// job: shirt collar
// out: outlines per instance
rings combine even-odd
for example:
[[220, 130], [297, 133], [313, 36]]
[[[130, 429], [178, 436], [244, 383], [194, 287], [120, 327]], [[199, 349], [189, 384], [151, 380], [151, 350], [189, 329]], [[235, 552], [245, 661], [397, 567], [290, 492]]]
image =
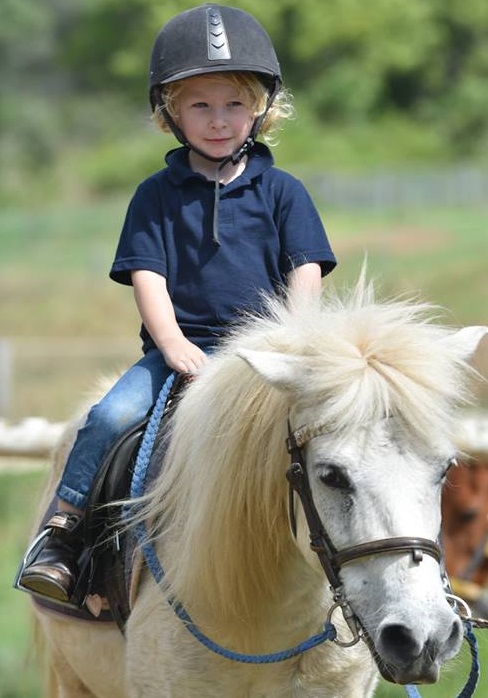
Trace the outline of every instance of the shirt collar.
[[[264, 143], [256, 142], [248, 153], [248, 158], [245, 169], [241, 175], [231, 182], [228, 186], [245, 184], [250, 182], [254, 178], [258, 176], [274, 165], [274, 160], [270, 150]], [[180, 185], [187, 180], [196, 178], [206, 180], [202, 175], [193, 171], [190, 167], [188, 158], [189, 150], [187, 147], [179, 147], [168, 152], [165, 157], [169, 175], [172, 182], [177, 185]]]

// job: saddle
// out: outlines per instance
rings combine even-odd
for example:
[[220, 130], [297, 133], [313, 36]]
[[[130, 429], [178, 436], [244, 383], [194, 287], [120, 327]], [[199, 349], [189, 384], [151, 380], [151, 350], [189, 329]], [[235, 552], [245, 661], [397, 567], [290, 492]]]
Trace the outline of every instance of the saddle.
[[[133, 573], [138, 576], [141, 564], [134, 534], [126, 527], [123, 517], [123, 501], [129, 499], [133, 475], [138, 453], [150, 416], [145, 419], [122, 435], [102, 462], [90, 492], [84, 522], [84, 548], [79, 559], [80, 575], [69, 604], [38, 596], [33, 597], [36, 604], [51, 611], [79, 619], [94, 622], [116, 622], [122, 633], [130, 613], [130, 598]], [[164, 439], [168, 418], [174, 411], [185, 387], [194, 377], [190, 374], [179, 374], [176, 378], [167, 399], [154, 447], [160, 454], [157, 465], [152, 460], [146, 478], [146, 485], [156, 477], [163, 459]], [[56, 507], [56, 498], [54, 498], [45, 514], [40, 527], [41, 531], [54, 512]]]

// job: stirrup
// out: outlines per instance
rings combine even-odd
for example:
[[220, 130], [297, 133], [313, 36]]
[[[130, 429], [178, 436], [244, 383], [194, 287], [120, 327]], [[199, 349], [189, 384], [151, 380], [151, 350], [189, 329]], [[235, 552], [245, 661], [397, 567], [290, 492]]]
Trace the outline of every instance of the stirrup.
[[28, 548], [20, 564], [13, 584], [14, 588], [31, 593], [33, 593], [21, 584], [20, 580], [23, 575], [25, 568], [29, 566], [34, 561], [41, 549], [44, 538], [50, 535], [52, 529], [45, 527], [36, 537]]
[[[78, 600], [73, 599], [73, 592], [77, 585], [76, 578], [73, 583], [73, 588], [68, 587], [47, 574], [45, 576], [47, 589], [55, 593], [45, 593], [22, 582], [26, 569], [36, 565], [36, 561], [49, 543], [46, 539], [50, 538], [53, 534], [62, 536], [64, 532], [68, 535], [73, 533], [82, 521], [82, 516], [58, 510], [49, 520], [41, 531], [28, 548], [16, 574], [13, 586], [17, 589], [46, 600], [79, 608]], [[39, 571], [39, 580], [42, 581], [44, 575]], [[39, 564], [40, 569], [42, 569], [42, 564]]]

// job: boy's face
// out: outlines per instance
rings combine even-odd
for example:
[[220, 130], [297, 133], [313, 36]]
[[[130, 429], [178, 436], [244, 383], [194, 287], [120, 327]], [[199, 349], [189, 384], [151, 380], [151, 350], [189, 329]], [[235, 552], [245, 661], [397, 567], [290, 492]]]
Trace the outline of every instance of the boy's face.
[[253, 123], [254, 117], [242, 101], [242, 96], [231, 81], [213, 78], [210, 74], [187, 79], [179, 96], [177, 106], [178, 116], [175, 121], [191, 145], [213, 158], [225, 158], [239, 149], [249, 135]]

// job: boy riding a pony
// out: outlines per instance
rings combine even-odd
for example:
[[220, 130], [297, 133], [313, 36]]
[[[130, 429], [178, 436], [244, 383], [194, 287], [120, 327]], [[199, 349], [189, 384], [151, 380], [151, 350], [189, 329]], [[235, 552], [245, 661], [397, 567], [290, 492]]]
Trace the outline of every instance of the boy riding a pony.
[[206, 4], [178, 14], [164, 26], [155, 39], [150, 61], [150, 101], [155, 122], [164, 131], [171, 131], [182, 145], [166, 154], [166, 167], [140, 183], [130, 203], [110, 274], [113, 281], [132, 286], [142, 322], [143, 357], [122, 376], [110, 391], [90, 410], [71, 451], [57, 490], [57, 510], [45, 527], [50, 531], [34, 554], [29, 554], [19, 580], [21, 588], [62, 603], [69, 603], [79, 574], [78, 559], [83, 547], [83, 519], [90, 490], [100, 466], [113, 444], [149, 413], [167, 377], [174, 371], [195, 373], [202, 369], [215, 345], [244, 314], [263, 312], [263, 296], [282, 293], [285, 286], [320, 295], [322, 277], [334, 269], [336, 262], [317, 211], [300, 180], [275, 167], [269, 148], [255, 139], [270, 135], [280, 121], [293, 115], [289, 94], [283, 89], [280, 66], [268, 35], [254, 17], [236, 8]]

